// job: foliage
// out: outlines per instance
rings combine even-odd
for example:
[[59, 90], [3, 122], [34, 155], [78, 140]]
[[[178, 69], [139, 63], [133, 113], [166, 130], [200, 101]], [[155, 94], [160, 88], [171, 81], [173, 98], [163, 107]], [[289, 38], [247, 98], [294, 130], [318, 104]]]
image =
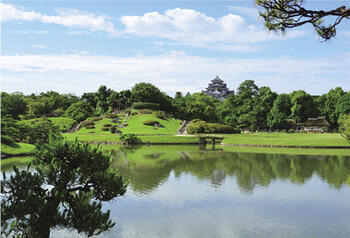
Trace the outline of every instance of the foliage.
[[84, 120], [93, 115], [92, 111], [93, 111], [91, 107], [87, 104], [81, 101], [74, 103], [65, 111], [65, 116], [69, 117], [79, 122]]
[[108, 127], [104, 127], [100, 129], [103, 131], [109, 131], [109, 128]]
[[118, 115], [113, 113], [106, 113], [108, 114], [104, 114], [103, 117], [108, 118], [118, 118]]
[[95, 129], [95, 126], [91, 125], [87, 126], [86, 125], [86, 129]]
[[286, 120], [289, 116], [291, 113], [291, 106], [292, 106], [289, 95], [285, 94], [279, 94], [273, 103], [273, 106], [270, 112], [268, 113], [267, 118], [267, 124], [270, 128], [277, 129], [286, 129], [287, 125], [286, 124]]
[[101, 117], [90, 117], [86, 119], [93, 122], [99, 121], [103, 119], [103, 117], [99, 116]]
[[335, 108], [336, 112], [338, 115], [338, 117], [342, 116], [346, 114], [350, 113], [350, 92], [347, 93], [340, 97], [336, 104]]
[[113, 126], [111, 124], [107, 123], [102, 126], [104, 127], [108, 127]]
[[111, 126], [109, 129], [109, 130], [112, 134], [116, 132], [117, 130], [117, 126]]
[[336, 105], [339, 100], [344, 94], [344, 92], [342, 88], [338, 87], [334, 89], [331, 89], [325, 96], [325, 101], [322, 113], [330, 124], [332, 129], [337, 128], [338, 126], [338, 120], [339, 114], [340, 112], [336, 110]]
[[142, 109], [144, 110], [139, 110], [139, 112], [137, 113], [142, 114], [152, 114], [153, 112], [152, 111], [147, 109]]
[[9, 145], [13, 143], [14, 143], [14, 141], [19, 139], [20, 135], [19, 127], [18, 126], [15, 120], [9, 115], [6, 115], [1, 118], [1, 143], [3, 143]]
[[153, 126], [157, 124], [160, 124], [159, 121], [153, 120], [147, 120], [143, 121], [143, 123], [144, 125]]
[[348, 142], [349, 144], [350, 142], [350, 114], [346, 115], [344, 115], [342, 121], [341, 127], [340, 130], [342, 135]]
[[84, 233], [89, 236], [96, 235], [109, 229], [116, 224], [109, 219], [110, 211], [103, 212], [101, 201], [108, 201], [125, 193], [126, 185], [123, 180], [116, 172], [110, 169], [111, 162], [109, 157], [104, 155], [98, 147], [93, 149], [87, 144], [82, 144], [78, 142], [71, 142], [50, 138], [49, 143], [38, 145], [35, 154], [36, 159], [34, 170], [26, 170], [20, 171], [14, 167], [14, 174], [8, 178], [4, 175], [4, 180], [1, 186], [1, 191], [5, 198], [1, 200], [1, 231], [3, 236], [49, 237], [51, 228], [60, 228], [76, 229], [80, 233]]
[[1, 137], [1, 144], [10, 145], [14, 144], [15, 141], [14, 140], [12, 137], [5, 135], [2, 134]]
[[190, 124], [187, 130], [190, 134], [201, 133], [225, 133], [223, 134], [230, 133], [240, 133], [240, 130], [235, 130], [231, 127], [230, 126], [217, 123], [208, 123], [204, 121], [198, 120], [193, 120]]
[[168, 116], [166, 112], [162, 111], [156, 111], [155, 114], [156, 117], [160, 119], [167, 120], [168, 118]]
[[142, 102], [136, 102], [132, 104], [132, 108], [137, 109], [151, 109], [158, 110], [160, 109], [160, 105], [158, 103]]
[[140, 137], [139, 139], [136, 135], [132, 134], [122, 134], [124, 135], [120, 136], [120, 141], [121, 141], [127, 144], [128, 145], [133, 144], [137, 144], [141, 143]]
[[18, 138], [22, 141], [25, 141], [31, 144], [41, 143], [45, 143], [48, 142], [50, 132], [51, 133], [57, 135], [59, 134], [59, 128], [53, 124], [50, 120], [45, 117], [33, 119], [30, 120], [20, 121], [17, 123], [20, 129], [20, 138]]
[[295, 119], [298, 122], [305, 122], [309, 117], [313, 117], [317, 116], [316, 106], [315, 105], [313, 101], [313, 99], [311, 95], [302, 90], [298, 90], [291, 93], [290, 95], [292, 107], [291, 108], [291, 118]]
[[[305, 24], [311, 24], [315, 29], [319, 36], [326, 41], [336, 36], [336, 26], [344, 19], [350, 19], [350, 9], [343, 6], [328, 11], [326, 10], [313, 10], [307, 9], [303, 6], [305, 1], [303, 0], [255, 0], [256, 4], [262, 8], [260, 15], [265, 21], [265, 25], [269, 30], [286, 32], [286, 29], [298, 27]], [[327, 25], [329, 21], [333, 22], [331, 24]]]
[[3, 92], [1, 92], [1, 117], [8, 115], [15, 119], [19, 119], [19, 116], [26, 113], [26, 108], [27, 106], [24, 100], [24, 96], [20, 93], [16, 93], [10, 94]]
[[95, 124], [95, 122], [88, 120], [84, 121], [83, 120], [80, 124], [81, 127], [94, 126]]

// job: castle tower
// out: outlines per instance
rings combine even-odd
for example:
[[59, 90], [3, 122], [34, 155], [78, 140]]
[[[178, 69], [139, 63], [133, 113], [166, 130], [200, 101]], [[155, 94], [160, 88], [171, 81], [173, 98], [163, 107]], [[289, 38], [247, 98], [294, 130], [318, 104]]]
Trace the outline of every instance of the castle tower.
[[211, 96], [220, 100], [224, 100], [227, 96], [234, 93], [234, 90], [230, 91], [227, 87], [226, 83], [224, 83], [224, 81], [217, 76], [212, 80], [211, 79], [211, 83], [209, 83], [207, 89], [201, 92], [209, 96]]

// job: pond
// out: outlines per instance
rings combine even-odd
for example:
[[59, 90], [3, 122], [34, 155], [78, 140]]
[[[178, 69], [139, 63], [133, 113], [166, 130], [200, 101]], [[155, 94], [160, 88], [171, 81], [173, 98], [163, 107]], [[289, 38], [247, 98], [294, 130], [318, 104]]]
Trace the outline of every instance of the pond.
[[[114, 228], [98, 237], [242, 237], [350, 237], [350, 156], [303, 155], [289, 154], [261, 153], [233, 152], [226, 149], [205, 150], [192, 146], [150, 146], [129, 150], [116, 148], [112, 154], [115, 159], [113, 164], [129, 182], [127, 193], [123, 196], [104, 204], [104, 209], [111, 209], [111, 218], [117, 223]], [[51, 232], [53, 237], [80, 237], [77, 233], [65, 230]]]

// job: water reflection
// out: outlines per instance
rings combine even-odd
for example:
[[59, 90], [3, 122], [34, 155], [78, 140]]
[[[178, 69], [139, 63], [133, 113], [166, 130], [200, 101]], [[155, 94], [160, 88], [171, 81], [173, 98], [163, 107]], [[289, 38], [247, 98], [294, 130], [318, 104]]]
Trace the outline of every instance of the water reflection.
[[161, 184], [168, 179], [172, 170], [177, 178], [184, 174], [190, 174], [200, 180], [210, 181], [211, 185], [215, 187], [220, 186], [226, 178], [235, 178], [240, 189], [244, 192], [251, 193], [258, 186], [267, 186], [276, 180], [287, 180], [296, 184], [303, 184], [315, 175], [316, 175], [331, 186], [337, 189], [341, 188], [345, 184], [350, 184], [350, 157], [342, 156], [287, 155], [277, 154], [236, 153], [224, 151], [223, 149], [207, 150], [190, 148], [192, 149], [184, 152], [182, 148], [156, 147], [143, 147], [142, 149], [117, 151], [113, 155], [115, 158], [114, 166], [118, 168], [122, 175], [128, 178], [132, 189], [141, 193], [148, 193], [155, 189]]

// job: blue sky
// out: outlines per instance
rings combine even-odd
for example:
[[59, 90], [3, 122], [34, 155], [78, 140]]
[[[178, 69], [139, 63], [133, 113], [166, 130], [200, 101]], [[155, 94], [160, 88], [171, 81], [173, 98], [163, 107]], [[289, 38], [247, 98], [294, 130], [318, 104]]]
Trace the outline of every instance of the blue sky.
[[[275, 91], [279, 93], [302, 89], [313, 94], [322, 94], [339, 85], [345, 90], [350, 90], [350, 73], [348, 69], [350, 65], [350, 20], [344, 21], [338, 28], [337, 38], [323, 44], [310, 26], [306, 26], [288, 31], [284, 36], [267, 32], [258, 16], [258, 10], [253, 0], [239, 1], [83, 1], [71, 1], [1, 1], [1, 43], [2, 90], [9, 92], [20, 91], [27, 94], [51, 90], [80, 95], [84, 92], [96, 91], [100, 85], [105, 85], [117, 91], [130, 88], [137, 82], [151, 82], [172, 96], [177, 91], [194, 93], [203, 90], [211, 79], [218, 75], [227, 82], [228, 87], [235, 90], [242, 81], [249, 79], [254, 80], [258, 86], [269, 86]], [[349, 5], [349, 1], [334, 1], [308, 1], [308, 7], [318, 9], [329, 9], [344, 5]]]

